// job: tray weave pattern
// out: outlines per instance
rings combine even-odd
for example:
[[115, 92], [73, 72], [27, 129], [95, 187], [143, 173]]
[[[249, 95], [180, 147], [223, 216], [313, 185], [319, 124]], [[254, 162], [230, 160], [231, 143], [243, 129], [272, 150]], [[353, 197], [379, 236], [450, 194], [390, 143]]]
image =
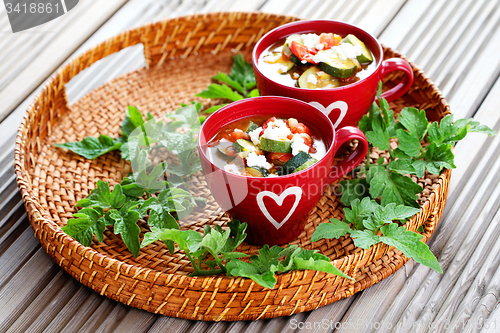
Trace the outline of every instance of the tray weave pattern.
[[[366, 250], [355, 247], [349, 236], [311, 243], [310, 238], [318, 224], [334, 217], [343, 218], [342, 206], [332, 184], [311, 214], [304, 231], [295, 243], [309, 249], [317, 249], [329, 257], [338, 268], [356, 279], [356, 283], [330, 274], [312, 271], [298, 271], [280, 275], [274, 290], [263, 288], [249, 279], [215, 276], [192, 278], [187, 275], [193, 271], [189, 261], [180, 250], [171, 255], [162, 243], [156, 242], [142, 249], [138, 258], [134, 258], [118, 236], [107, 229], [103, 243], [93, 242], [92, 247], [84, 247], [60, 230], [74, 212], [74, 204], [90, 192], [99, 179], [116, 185], [131, 169], [116, 151], [90, 161], [52, 145], [59, 142], [74, 141], [99, 134], [118, 136], [126, 105], [132, 105], [159, 118], [176, 109], [180, 104], [195, 100], [194, 95], [207, 87], [211, 77], [219, 71], [227, 72], [232, 64], [231, 56], [241, 51], [248, 62], [254, 44], [263, 34], [279, 25], [296, 20], [292, 17], [259, 13], [220, 13], [182, 17], [152, 24], [128, 31], [108, 40], [74, 59], [58, 70], [30, 105], [18, 132], [15, 154], [15, 168], [17, 180], [34, 233], [48, 254], [74, 278], [102, 295], [129, 305], [152, 312], [180, 318], [214, 321], [253, 320], [288, 315], [317, 308], [352, 295], [388, 277], [408, 260], [400, 251], [383, 244], [377, 244]], [[74, 76], [100, 59], [138, 43], [143, 43], [147, 67], [117, 78], [93, 91], [71, 106], [67, 102], [65, 86]], [[415, 78], [413, 86], [407, 94], [390, 105], [397, 112], [407, 105], [425, 109], [430, 120], [439, 120], [451, 111], [439, 91], [423, 72], [413, 65]], [[451, 172], [447, 170], [433, 180], [421, 202], [423, 210], [405, 225], [414, 232], [421, 225], [425, 227], [424, 238], [428, 239], [435, 229], [444, 208]], [[207, 206], [194, 212], [182, 227], [202, 232], [205, 224], [223, 224], [229, 220], [211, 197], [202, 176], [194, 176], [191, 189], [194, 194], [208, 199]], [[384, 90], [397, 84], [402, 74], [395, 72], [385, 78]], [[249, 253], [255, 252], [259, 248], [243, 243], [238, 250]], [[385, 58], [403, 57], [389, 48], [385, 48]], [[148, 229], [143, 222], [140, 229], [145, 233]]]

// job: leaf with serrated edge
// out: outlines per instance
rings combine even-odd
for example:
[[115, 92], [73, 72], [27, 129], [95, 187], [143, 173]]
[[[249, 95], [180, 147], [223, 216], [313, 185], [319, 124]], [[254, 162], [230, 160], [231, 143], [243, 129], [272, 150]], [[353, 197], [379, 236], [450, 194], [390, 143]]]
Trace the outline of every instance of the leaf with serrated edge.
[[432, 253], [427, 245], [421, 241], [420, 241], [423, 236], [417, 233], [406, 230], [403, 226], [399, 227], [395, 222], [382, 227], [381, 230], [384, 235], [379, 238], [382, 242], [390, 246], [394, 246], [406, 256], [415, 260], [415, 261], [433, 269], [440, 273], [443, 273], [442, 269], [439, 264], [436, 258]]

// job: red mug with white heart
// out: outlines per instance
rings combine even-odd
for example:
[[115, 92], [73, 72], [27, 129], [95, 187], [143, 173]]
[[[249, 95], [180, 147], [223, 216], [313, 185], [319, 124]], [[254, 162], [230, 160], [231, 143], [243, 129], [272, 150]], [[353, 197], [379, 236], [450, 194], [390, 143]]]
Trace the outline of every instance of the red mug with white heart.
[[[375, 98], [379, 81], [391, 72], [398, 70], [402, 71], [406, 74], [402, 82], [381, 95], [390, 102], [400, 97], [407, 92], [413, 81], [413, 72], [411, 67], [405, 60], [398, 58], [383, 60], [383, 50], [381, 44], [371, 35], [362, 29], [346, 23], [328, 20], [306, 20], [289, 23], [278, 27], [269, 32], [258, 41], [253, 50], [252, 59], [258, 88], [261, 96], [271, 95], [292, 97], [309, 103], [321, 109], [331, 120], [336, 128], [347, 126], [356, 126], [361, 118], [369, 109]], [[308, 33], [333, 33], [343, 36], [353, 34], [369, 48], [373, 55], [376, 66], [369, 75], [352, 84], [329, 89], [307, 89], [284, 85], [267, 76], [259, 64], [259, 60], [264, 51], [279, 41], [293, 34], [305, 34]]]
[[[305, 102], [290, 98], [274, 96], [265, 96], [246, 99], [232, 103], [222, 108], [208, 117], [201, 127], [198, 137], [198, 147], [202, 166], [208, 187], [217, 203], [234, 218], [248, 223], [248, 232], [247, 241], [252, 244], [261, 245], [267, 244], [272, 245], [285, 244], [297, 238], [303, 230], [309, 215], [320, 199], [327, 185], [345, 175], [360, 163], [366, 155], [368, 148], [366, 137], [359, 129], [349, 126], [336, 130], [327, 116], [317, 108]], [[259, 116], [286, 118], [295, 118], [310, 128], [311, 132], [320, 134], [326, 148], [326, 154], [317, 163], [302, 171], [278, 177], [253, 177], [234, 174], [216, 166], [209, 154], [207, 145], [224, 126], [244, 118]], [[335, 164], [334, 157], [339, 147], [348, 141], [355, 139], [359, 141], [357, 148], [341, 162]]]

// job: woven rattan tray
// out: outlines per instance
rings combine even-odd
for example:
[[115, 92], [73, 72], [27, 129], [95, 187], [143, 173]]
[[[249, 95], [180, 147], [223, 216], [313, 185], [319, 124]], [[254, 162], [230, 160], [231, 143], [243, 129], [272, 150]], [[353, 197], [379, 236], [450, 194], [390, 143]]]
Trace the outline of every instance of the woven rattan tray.
[[[17, 136], [15, 158], [17, 180], [35, 235], [49, 255], [73, 277], [102, 295], [141, 309], [174, 317], [202, 320], [251, 320], [288, 315], [317, 308], [354, 294], [391, 275], [408, 260], [402, 253], [384, 244], [373, 245], [369, 250], [357, 249], [349, 237], [311, 243], [310, 238], [317, 225], [333, 217], [342, 217], [342, 207], [334, 190], [334, 184], [326, 189], [325, 194], [312, 213], [304, 231], [296, 242], [309, 249], [317, 249], [329, 257], [339, 269], [356, 278], [356, 283], [323, 272], [299, 271], [279, 275], [275, 290], [266, 289], [248, 279], [217, 276], [192, 278], [187, 276], [192, 270], [189, 262], [180, 251], [171, 256], [159, 241], [142, 249], [138, 258], [134, 258], [119, 238], [107, 230], [103, 243], [94, 242], [91, 247], [84, 247], [60, 230], [72, 215], [75, 202], [90, 193], [98, 179], [116, 184], [131, 168], [116, 152], [91, 161], [52, 146], [55, 142], [75, 141], [99, 133], [114, 136], [119, 135], [125, 107], [133, 104], [143, 112], [151, 112], [156, 118], [193, 99], [195, 94], [205, 89], [213, 75], [219, 70], [226, 72], [231, 68], [233, 53], [241, 51], [248, 61], [254, 43], [265, 33], [276, 26], [292, 21], [297, 18], [258, 13], [222, 13], [184, 17], [160, 22], [125, 32], [95, 47], [62, 67], [44, 87], [26, 113]], [[147, 67], [120, 77], [93, 91], [70, 107], [67, 101], [64, 85], [78, 73], [106, 56], [138, 43], [143, 43]], [[438, 177], [418, 180], [426, 187], [420, 200], [423, 210], [405, 225], [414, 231], [423, 224], [425, 240], [432, 235], [445, 205], [450, 172], [446, 171]], [[449, 107], [437, 89], [421, 70], [412, 65], [415, 77], [413, 86], [405, 96], [391, 105], [397, 112], [405, 106], [413, 106], [425, 109], [430, 120], [438, 120], [449, 113]], [[214, 201], [210, 200], [204, 210], [195, 211], [189, 228], [202, 232], [204, 224], [222, 224], [228, 220]], [[210, 195], [203, 179], [194, 177], [191, 189], [199, 196]], [[400, 74], [392, 73], [384, 82], [385, 89], [397, 84]], [[385, 58], [402, 57], [391, 49], [385, 48]], [[239, 250], [253, 253], [257, 248], [244, 243]]]

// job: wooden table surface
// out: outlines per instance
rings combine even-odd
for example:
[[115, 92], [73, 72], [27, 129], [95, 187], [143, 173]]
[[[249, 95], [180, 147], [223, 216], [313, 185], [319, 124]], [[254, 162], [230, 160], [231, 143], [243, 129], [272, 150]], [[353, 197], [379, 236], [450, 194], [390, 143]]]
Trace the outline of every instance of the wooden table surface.
[[[101, 296], [76, 281], [55, 264], [38, 243], [29, 224], [14, 177], [13, 158], [15, 134], [25, 111], [42, 83], [69, 58], [126, 29], [154, 21], [188, 14], [221, 11], [258, 11], [298, 16], [304, 18], [325, 18], [345, 21], [362, 27], [377, 37], [383, 44], [399, 51], [424, 70], [443, 92], [456, 118], [473, 117], [498, 131], [500, 126], [500, 2], [495, 0], [179, 0], [81, 0], [77, 7], [61, 18], [27, 31], [14, 34], [10, 30], [5, 10], [0, 6], [0, 188], [0, 332], [91, 332], [100, 331], [135, 332], [290, 332], [296, 331], [331, 332], [500, 332], [500, 212], [500, 135], [494, 138], [473, 134], [457, 145], [455, 152], [457, 169], [453, 171], [447, 206], [438, 228], [428, 243], [445, 271], [439, 274], [411, 260], [392, 276], [354, 296], [313, 311], [275, 319], [250, 322], [201, 322], [164, 317], [129, 307]], [[145, 65], [141, 49], [130, 48], [99, 62], [73, 79], [67, 88], [70, 104], [95, 87], [121, 74]]]

